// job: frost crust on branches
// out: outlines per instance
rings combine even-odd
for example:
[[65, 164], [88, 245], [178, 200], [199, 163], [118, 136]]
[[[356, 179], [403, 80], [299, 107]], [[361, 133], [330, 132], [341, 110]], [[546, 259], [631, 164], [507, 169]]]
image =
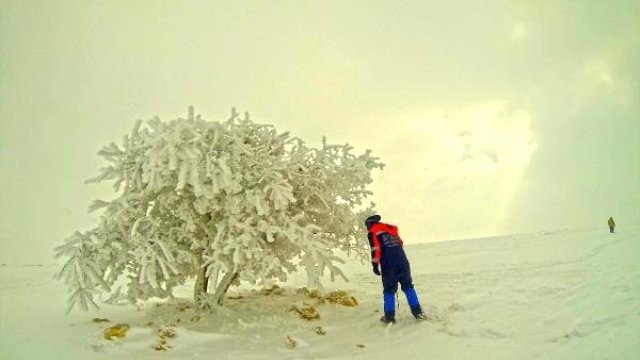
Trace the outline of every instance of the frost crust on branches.
[[166, 298], [172, 296], [172, 288], [195, 276], [194, 297], [200, 304], [222, 304], [227, 289], [241, 280], [260, 285], [272, 280], [286, 281], [287, 275], [301, 267], [307, 272], [310, 286], [320, 286], [319, 277], [325, 274], [346, 278], [338, 266], [342, 261], [337, 252], [366, 256], [367, 243], [363, 238], [362, 218], [369, 210], [363, 200], [372, 193], [365, 188], [371, 181], [371, 171], [384, 165], [368, 151], [355, 156], [350, 145], [329, 145], [323, 137], [322, 148], [309, 148], [302, 140], [287, 133], [278, 133], [274, 127], [252, 122], [246, 113], [242, 119], [233, 108], [231, 117], [225, 122], [206, 121], [194, 115], [190, 106], [188, 118], [165, 122], [155, 118], [144, 124], [138, 120], [129, 135], [125, 135], [121, 147], [112, 142], [98, 153], [110, 163], [91, 182], [112, 181], [118, 197], [110, 201], [95, 200], [89, 211], [103, 210], [99, 223], [95, 229], [75, 233], [56, 249], [56, 257], [69, 258], [58, 275], [70, 288], [69, 311], [76, 306], [86, 310], [97, 305], [93, 296], [98, 292], [110, 292], [116, 281], [127, 280], [126, 297], [132, 302], [153, 297]]

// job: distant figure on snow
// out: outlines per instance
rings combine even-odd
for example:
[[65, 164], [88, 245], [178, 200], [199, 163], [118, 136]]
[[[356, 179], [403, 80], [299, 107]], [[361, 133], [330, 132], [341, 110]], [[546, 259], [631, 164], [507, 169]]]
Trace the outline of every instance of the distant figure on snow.
[[608, 224], [610, 231], [610, 233], [614, 233], [615, 226], [615, 222], [611, 216], [608, 220]]
[[384, 315], [380, 320], [385, 323], [395, 323], [395, 295], [397, 291], [399, 282], [402, 290], [405, 294], [413, 316], [418, 320], [426, 319], [419, 302], [419, 300], [412, 281], [409, 262], [403, 249], [403, 243], [398, 233], [398, 228], [394, 225], [387, 224], [380, 222], [382, 216], [376, 215], [371, 215], [365, 221], [365, 225], [368, 230], [368, 238], [371, 249], [371, 254], [373, 270], [375, 274], [382, 277], [383, 289], [383, 301]]

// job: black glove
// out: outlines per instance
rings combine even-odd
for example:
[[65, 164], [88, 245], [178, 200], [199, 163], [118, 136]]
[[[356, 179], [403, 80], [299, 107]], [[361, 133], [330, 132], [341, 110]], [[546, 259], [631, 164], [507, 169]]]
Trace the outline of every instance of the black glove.
[[380, 265], [376, 263], [372, 263], [373, 273], [376, 275], [380, 276], [381, 274], [379, 266]]

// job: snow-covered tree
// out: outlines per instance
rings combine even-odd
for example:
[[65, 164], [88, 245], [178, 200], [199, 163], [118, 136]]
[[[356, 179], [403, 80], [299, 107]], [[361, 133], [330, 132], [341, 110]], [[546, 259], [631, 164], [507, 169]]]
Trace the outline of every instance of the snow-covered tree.
[[251, 122], [247, 113], [242, 119], [234, 110], [226, 122], [206, 121], [194, 115], [190, 106], [188, 118], [165, 122], [156, 118], [144, 124], [139, 120], [129, 135], [125, 135], [122, 147], [112, 143], [98, 153], [111, 164], [102, 169], [100, 175], [88, 182], [113, 181], [117, 197], [111, 201], [95, 200], [89, 211], [103, 210], [97, 228], [75, 233], [56, 249], [56, 256], [69, 258], [58, 275], [70, 287], [69, 312], [75, 305], [85, 310], [97, 306], [93, 297], [98, 292], [110, 292], [116, 282], [126, 281], [126, 297], [132, 302], [152, 297], [169, 298], [174, 287], [195, 278], [194, 298], [199, 305], [222, 304], [227, 289], [242, 280], [261, 286], [275, 279], [286, 282], [287, 274], [302, 268], [306, 271], [311, 286], [320, 286], [319, 277], [328, 272], [332, 280], [337, 276], [346, 278], [336, 263], [342, 263], [339, 252], [366, 257], [367, 249], [362, 220], [370, 209], [363, 201], [372, 193], [365, 188], [371, 181], [371, 171], [384, 165], [368, 151], [356, 157], [350, 145], [329, 145], [324, 137], [320, 149], [307, 146], [302, 140], [287, 133], [278, 133], [274, 127]]

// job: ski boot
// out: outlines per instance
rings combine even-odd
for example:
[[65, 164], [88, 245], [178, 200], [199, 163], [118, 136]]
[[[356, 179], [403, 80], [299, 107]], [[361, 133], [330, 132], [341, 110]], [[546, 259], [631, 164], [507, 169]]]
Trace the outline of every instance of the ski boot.
[[416, 320], [417, 321], [421, 321], [428, 320], [428, 319], [427, 315], [423, 313], [418, 313], [420, 314], [415, 314], [414, 316]]
[[385, 324], [395, 324], [396, 320], [395, 319], [395, 313], [393, 312], [385, 312], [385, 315], [380, 318], [380, 321]]
[[411, 306], [411, 311], [414, 317], [417, 321], [427, 320], [428, 319], [426, 315], [422, 310], [420, 305], [416, 305], [412, 307]]

